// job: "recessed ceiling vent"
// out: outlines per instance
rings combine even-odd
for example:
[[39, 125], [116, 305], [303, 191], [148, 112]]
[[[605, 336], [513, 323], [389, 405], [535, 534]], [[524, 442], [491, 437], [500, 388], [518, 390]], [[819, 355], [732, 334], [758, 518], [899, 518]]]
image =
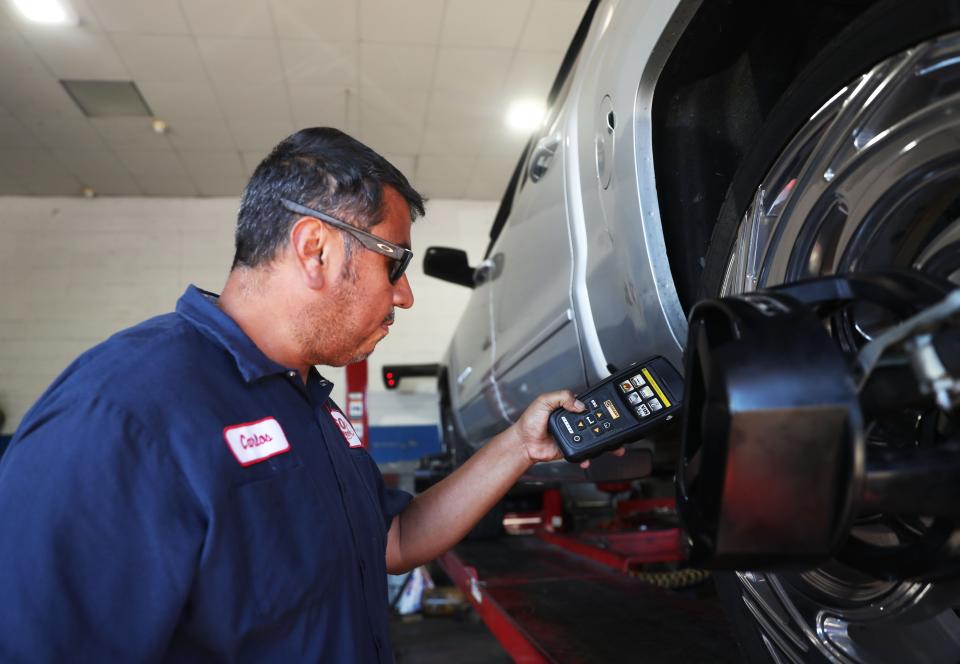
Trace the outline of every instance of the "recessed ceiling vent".
[[126, 81], [60, 80], [60, 83], [85, 115], [89, 117], [133, 117], [142, 116], [151, 117], [153, 114], [134, 82]]

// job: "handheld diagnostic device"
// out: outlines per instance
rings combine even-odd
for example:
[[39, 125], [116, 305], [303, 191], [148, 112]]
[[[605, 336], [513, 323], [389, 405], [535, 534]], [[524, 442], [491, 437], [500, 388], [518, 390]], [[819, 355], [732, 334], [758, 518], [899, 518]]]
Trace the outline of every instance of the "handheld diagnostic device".
[[680, 375], [664, 357], [656, 356], [617, 372], [577, 397], [587, 408], [582, 414], [558, 408], [551, 414], [548, 421], [550, 431], [568, 461], [577, 462], [597, 456], [603, 452], [640, 439], [672, 420], [681, 406], [683, 383]]

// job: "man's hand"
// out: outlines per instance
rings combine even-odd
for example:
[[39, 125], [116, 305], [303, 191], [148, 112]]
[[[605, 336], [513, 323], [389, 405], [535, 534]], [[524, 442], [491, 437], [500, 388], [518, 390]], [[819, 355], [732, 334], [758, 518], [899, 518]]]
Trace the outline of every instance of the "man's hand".
[[[548, 417], [559, 406], [574, 412], [583, 412], [585, 407], [569, 390], [540, 394], [515, 423], [487, 443], [451, 474], [415, 498], [400, 515], [395, 517], [389, 529], [386, 556], [388, 571], [393, 574], [401, 573], [436, 557], [459, 541], [534, 463], [562, 458], [562, 453], [549, 432]], [[611, 453], [622, 457], [625, 449], [619, 448]], [[587, 468], [590, 461], [584, 461], [579, 466]]]
[[[549, 431], [548, 424], [549, 415], [560, 406], [572, 412], [582, 412], [586, 410], [585, 405], [576, 398], [569, 389], [538, 395], [513, 426], [514, 432], [531, 463], [554, 460], [562, 458], [562, 453]], [[625, 453], [623, 447], [610, 452], [616, 456], [621, 456]], [[585, 469], [590, 466], [588, 460], [580, 463], [581, 467]]]

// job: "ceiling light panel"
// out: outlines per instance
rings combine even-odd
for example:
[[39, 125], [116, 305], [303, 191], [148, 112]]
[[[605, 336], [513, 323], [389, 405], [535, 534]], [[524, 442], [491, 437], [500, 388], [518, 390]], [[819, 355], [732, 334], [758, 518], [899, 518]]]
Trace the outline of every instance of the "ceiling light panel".
[[78, 21], [76, 13], [62, 0], [12, 0], [14, 6], [23, 17], [32, 22], [50, 25], [76, 25]]
[[62, 80], [61, 84], [87, 117], [150, 117], [152, 113], [133, 81]]

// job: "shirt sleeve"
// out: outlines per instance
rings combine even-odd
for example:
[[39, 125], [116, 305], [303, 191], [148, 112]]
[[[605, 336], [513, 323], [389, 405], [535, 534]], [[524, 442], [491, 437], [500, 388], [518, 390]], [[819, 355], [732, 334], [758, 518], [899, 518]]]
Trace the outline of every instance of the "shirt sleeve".
[[151, 438], [137, 420], [118, 408], [92, 398], [88, 404], [38, 404], [25, 421], [0, 464], [0, 625], [0, 662], [37, 661], [157, 661], [165, 651], [188, 596], [206, 528], [201, 507], [162, 442]]
[[385, 527], [389, 530], [394, 517], [402, 512], [413, 499], [412, 495], [405, 491], [386, 487], [381, 477], [380, 501], [385, 523]]
[[369, 453], [364, 450], [357, 450], [362, 456], [369, 472], [373, 477], [376, 484], [378, 500], [386, 530], [389, 530], [394, 517], [402, 512], [413, 499], [413, 495], [405, 491], [387, 487], [379, 468]]

